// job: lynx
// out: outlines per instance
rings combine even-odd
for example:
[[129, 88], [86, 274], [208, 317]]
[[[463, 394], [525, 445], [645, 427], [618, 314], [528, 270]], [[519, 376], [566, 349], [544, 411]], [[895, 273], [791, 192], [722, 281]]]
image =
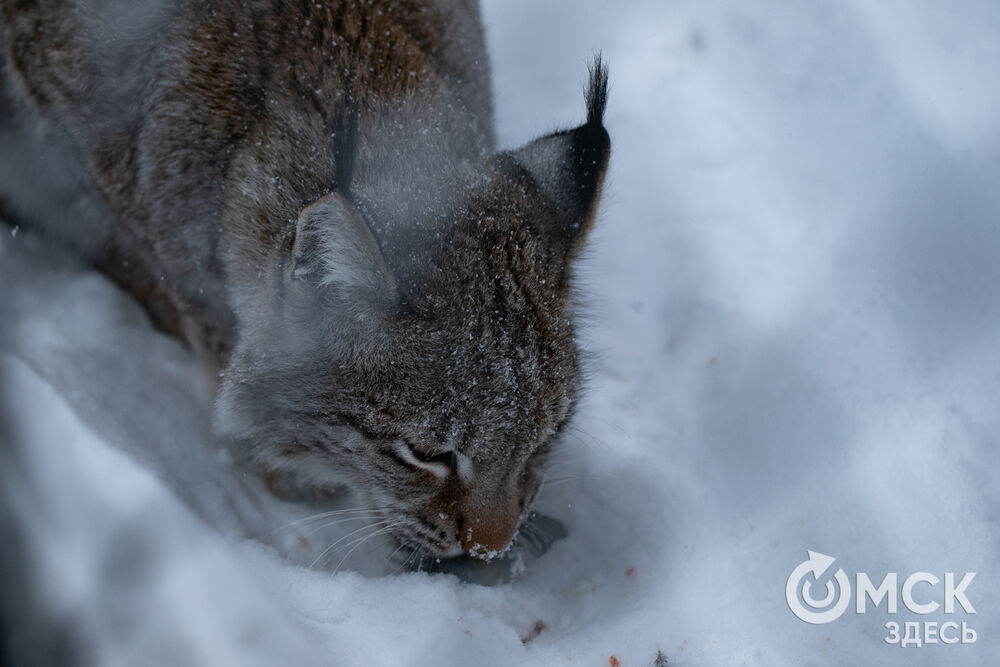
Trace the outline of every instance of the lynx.
[[133, 0], [4, 0], [0, 60], [0, 200], [6, 216], [45, 233], [99, 267], [143, 303], [159, 326], [184, 340], [217, 378], [216, 426], [261, 474], [278, 472], [319, 488], [349, 485], [387, 520], [399, 545], [433, 557], [492, 557], [506, 550], [538, 491], [544, 463], [576, 405], [582, 379], [572, 303], [573, 266], [592, 223], [610, 153], [610, 137], [603, 126], [608, 84], [606, 65], [596, 56], [585, 88], [585, 123], [541, 137], [516, 150], [496, 151], [487, 56], [477, 3], [471, 1], [231, 0], [137, 2]]

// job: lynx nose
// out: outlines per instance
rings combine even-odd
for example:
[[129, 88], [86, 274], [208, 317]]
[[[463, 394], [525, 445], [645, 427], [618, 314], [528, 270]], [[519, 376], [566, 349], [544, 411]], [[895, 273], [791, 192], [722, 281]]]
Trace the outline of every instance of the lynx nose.
[[487, 516], [466, 515], [459, 535], [462, 548], [466, 554], [472, 557], [487, 560], [500, 556], [508, 546], [515, 533], [518, 522], [518, 512], [504, 512], [506, 513]]

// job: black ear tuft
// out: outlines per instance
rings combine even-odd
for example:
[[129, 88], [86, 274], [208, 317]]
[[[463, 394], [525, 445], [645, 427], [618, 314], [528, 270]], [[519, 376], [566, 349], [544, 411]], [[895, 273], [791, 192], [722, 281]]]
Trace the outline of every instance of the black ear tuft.
[[602, 125], [608, 97], [608, 80], [609, 76], [607, 64], [602, 60], [602, 54], [598, 51], [595, 55], [593, 64], [589, 68], [588, 84], [585, 93], [585, 98], [587, 110], [587, 125]]
[[587, 108], [587, 122], [575, 128], [544, 136], [509, 154], [521, 168], [529, 174], [541, 194], [546, 197], [555, 212], [555, 217], [545, 221], [538, 219], [534, 223], [541, 235], [571, 256], [580, 246], [593, 221], [610, 155], [610, 138], [602, 123], [608, 96], [608, 69], [601, 56], [597, 54], [591, 67], [585, 97]]

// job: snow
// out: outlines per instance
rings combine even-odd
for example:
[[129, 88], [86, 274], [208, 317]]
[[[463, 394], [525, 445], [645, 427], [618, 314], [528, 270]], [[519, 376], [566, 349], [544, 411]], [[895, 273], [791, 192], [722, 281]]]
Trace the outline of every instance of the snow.
[[[591, 361], [589, 391], [551, 475], [572, 477], [543, 491], [538, 509], [561, 520], [569, 533], [510, 582], [484, 587], [445, 574], [380, 574], [386, 555], [361, 548], [335, 573], [306, 568], [332, 538], [362, 527], [351, 521], [316, 529], [299, 507], [268, 499], [209, 436], [209, 390], [195, 361], [178, 344], [151, 329], [141, 311], [102, 277], [41, 253], [31, 234], [5, 232], [0, 243], [0, 370], [3, 376], [0, 526], [11, 520], [22, 537], [3, 562], [28, 561], [28, 608], [89, 660], [102, 664], [143, 664], [548, 665], [651, 665], [659, 649], [676, 665], [991, 664], [1000, 652], [1000, 476], [996, 464], [1000, 426], [1000, 297], [1000, 87], [1000, 4], [970, 1], [946, 8], [928, 3], [803, 3], [607, 2], [541, 3], [499, 0], [485, 4], [501, 143], [509, 147], [583, 119], [582, 83], [590, 50], [600, 46], [612, 66], [608, 122], [614, 150], [604, 204], [580, 273]], [[877, 584], [886, 572], [978, 573], [966, 592], [977, 613], [886, 614], [884, 605], [819, 626], [797, 620], [784, 600], [785, 581], [810, 550], [829, 555], [851, 576], [866, 571]], [[887, 621], [965, 622], [977, 632], [977, 643], [902, 648], [885, 643]], [[914, 596], [925, 602], [943, 590], [920, 584]], [[522, 645], [539, 619], [545, 629]]]

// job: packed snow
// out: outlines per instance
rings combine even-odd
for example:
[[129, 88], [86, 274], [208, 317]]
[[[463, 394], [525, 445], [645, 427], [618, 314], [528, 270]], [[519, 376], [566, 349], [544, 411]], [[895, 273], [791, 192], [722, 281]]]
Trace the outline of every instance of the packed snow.
[[[956, 4], [840, 2], [786, 3], [493, 1], [484, 6], [501, 143], [508, 148], [583, 119], [582, 83], [592, 50], [600, 47], [612, 67], [608, 125], [614, 152], [599, 219], [579, 271], [585, 346], [592, 352], [588, 392], [551, 472], [537, 509], [563, 523], [567, 536], [496, 586], [391, 567], [391, 545], [352, 541], [365, 521], [301, 522], [309, 510], [269, 498], [210, 435], [211, 392], [198, 364], [180, 344], [154, 330], [139, 307], [103, 277], [54, 254], [29, 234], [0, 227], [0, 437], [0, 528], [16, 539], [3, 547], [7, 597], [18, 609], [12, 640], [56, 662], [164, 665], [653, 665], [659, 651], [673, 665], [987, 665], [1000, 656], [1000, 344], [1000, 5], [986, 0]], [[820, 625], [796, 618], [784, 594], [789, 577], [809, 551], [837, 558], [824, 575], [866, 573], [877, 586], [885, 574], [933, 573], [942, 583], [917, 583], [912, 598], [943, 605], [927, 614], [872, 603]], [[920, 646], [886, 642], [892, 622], [930, 624], [942, 639]], [[975, 611], [943, 608], [945, 573], [976, 572], [963, 594]], [[948, 622], [974, 630], [975, 643], [944, 642]], [[335, 538], [360, 549], [323, 554]]]

